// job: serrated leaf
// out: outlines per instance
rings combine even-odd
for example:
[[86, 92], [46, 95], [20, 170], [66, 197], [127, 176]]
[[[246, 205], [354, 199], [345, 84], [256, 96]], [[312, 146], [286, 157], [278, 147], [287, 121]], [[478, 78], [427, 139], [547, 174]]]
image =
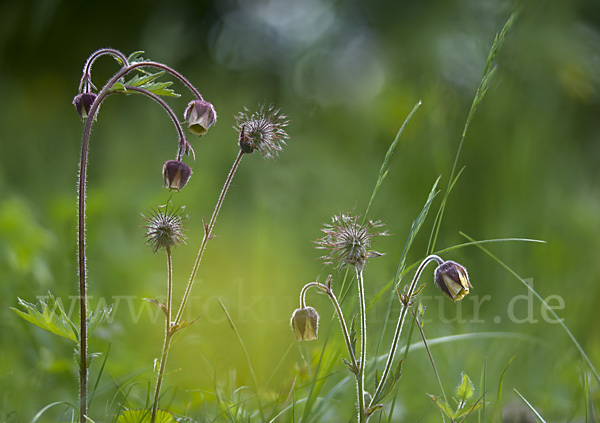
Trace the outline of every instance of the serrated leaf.
[[353, 374], [357, 374], [358, 372], [358, 371], [354, 366], [354, 365], [347, 360], [348, 359], [342, 358], [343, 363], [344, 363]]
[[24, 311], [14, 308], [11, 309], [20, 316], [31, 323], [57, 335], [64, 337], [78, 343], [79, 341], [79, 335], [76, 327], [66, 314], [60, 303], [57, 302], [53, 296], [49, 293], [47, 303], [41, 300], [35, 305], [18, 298], [19, 305], [25, 309]]
[[433, 395], [427, 394], [426, 394], [433, 402], [445, 415], [451, 419], [453, 418], [454, 413], [450, 406], [449, 406], [447, 402]]
[[141, 61], [144, 61], [143, 57], [141, 55], [145, 52], [143, 51], [135, 51], [129, 55], [128, 60], [130, 64], [133, 63]]
[[94, 311], [90, 312], [89, 316], [87, 320], [88, 336], [90, 336], [99, 325], [103, 323], [109, 318], [112, 311], [113, 305], [109, 305], [99, 311], [94, 312]]
[[128, 87], [134, 87], [143, 89], [157, 95], [177, 97], [181, 96], [168, 87], [172, 85], [172, 81], [157, 82], [157, 79], [164, 75], [166, 71], [161, 71], [153, 73], [150, 73], [142, 69], [138, 69], [141, 74], [139, 75], [135, 75], [127, 80], [121, 79], [112, 86], [110, 90], [112, 92], [129, 93], [136, 93], [136, 91], [128, 90]]
[[[129, 410], [122, 412], [118, 418], [117, 423], [151, 423], [151, 411], [142, 409], [140, 410]], [[156, 417], [154, 421], [156, 423], [176, 423], [176, 419], [174, 418], [173, 414], [164, 410], [157, 410]]]
[[459, 402], [463, 403], [474, 395], [474, 387], [469, 377], [463, 372], [461, 374], [461, 382], [456, 389], [456, 395]]
[[465, 416], [473, 412], [478, 410], [483, 407], [486, 403], [485, 404], [482, 400], [481, 402], [476, 403], [472, 406], [463, 408], [457, 411], [454, 415], [454, 419], [461, 418], [459, 417]]

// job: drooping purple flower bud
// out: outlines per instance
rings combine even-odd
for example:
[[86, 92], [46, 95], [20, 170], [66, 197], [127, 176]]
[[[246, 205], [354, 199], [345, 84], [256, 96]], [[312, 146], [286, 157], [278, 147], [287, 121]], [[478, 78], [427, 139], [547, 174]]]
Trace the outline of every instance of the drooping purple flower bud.
[[163, 167], [164, 187], [165, 187], [171, 190], [175, 190], [179, 191], [185, 186], [192, 174], [192, 170], [188, 165], [181, 161], [177, 160], [170, 160], [165, 163]]
[[97, 96], [95, 93], [87, 92], [89, 93], [81, 93], [75, 96], [73, 100], [73, 104], [75, 107], [77, 112], [83, 121], [86, 119], [88, 115], [92, 105], [95, 100]]
[[467, 295], [472, 287], [469, 280], [466, 268], [456, 262], [448, 260], [442, 263], [435, 269], [434, 278], [435, 284], [442, 290], [443, 294], [450, 298], [454, 302], [459, 301]]
[[217, 115], [213, 105], [207, 101], [201, 100], [194, 100], [188, 104], [184, 114], [184, 118], [190, 132], [195, 135], [201, 136], [206, 133], [211, 125], [215, 123], [217, 119]]

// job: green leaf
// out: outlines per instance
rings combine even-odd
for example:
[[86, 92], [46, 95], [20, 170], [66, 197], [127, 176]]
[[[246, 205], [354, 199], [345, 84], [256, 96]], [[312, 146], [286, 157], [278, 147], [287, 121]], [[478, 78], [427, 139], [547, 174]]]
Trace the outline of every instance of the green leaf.
[[474, 391], [474, 387], [469, 377], [463, 372], [461, 374], [461, 382], [456, 389], [456, 393], [457, 399], [461, 402], [465, 402], [473, 396]]
[[132, 53], [131, 53], [128, 58], [128, 62], [131, 64], [132, 63], [143, 61], [144, 61], [143, 57], [141, 55], [145, 52], [143, 51], [136, 51]]
[[55, 300], [51, 293], [48, 293], [47, 303], [41, 300], [35, 305], [18, 298], [19, 305], [25, 309], [24, 311], [14, 308], [11, 309], [20, 316], [31, 323], [57, 335], [64, 337], [78, 343], [79, 341], [79, 335], [76, 327], [66, 314], [61, 304]]
[[147, 72], [142, 69], [137, 69], [140, 71], [140, 75], [135, 75], [126, 81], [122, 78], [111, 87], [110, 92], [119, 93], [136, 93], [136, 91], [128, 90], [128, 87], [134, 87], [143, 89], [157, 95], [178, 97], [180, 96], [168, 87], [174, 83], [171, 81], [157, 82], [157, 79], [164, 75], [166, 71], [161, 71], [154, 73]]
[[[117, 423], [151, 423], [151, 412], [148, 410], [141, 409], [139, 410], [129, 410], [122, 412], [118, 419]], [[174, 423], [177, 421], [174, 417], [173, 414], [164, 410], [157, 410], [156, 418], [155, 419], [155, 423]]]
[[110, 305], [96, 312], [92, 311], [87, 319], [88, 336], [90, 336], [99, 325], [103, 323], [109, 318], [113, 307], [114, 306]]
[[433, 402], [445, 415], [451, 419], [453, 419], [454, 413], [453, 411], [446, 401], [437, 397], [433, 395], [427, 394], [428, 396]]
[[470, 414], [475, 411], [479, 410], [481, 408], [485, 405], [487, 404], [482, 401], [480, 401], [469, 407], [465, 407], [459, 410], [458, 409], [454, 415], [455, 420], [463, 416], [469, 415]]

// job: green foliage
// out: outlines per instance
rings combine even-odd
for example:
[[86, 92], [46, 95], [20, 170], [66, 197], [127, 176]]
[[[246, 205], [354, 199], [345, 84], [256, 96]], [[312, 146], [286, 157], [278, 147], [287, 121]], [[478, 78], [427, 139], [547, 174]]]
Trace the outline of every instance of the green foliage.
[[453, 410], [452, 408], [445, 399], [428, 394], [427, 395], [443, 414], [450, 418], [453, 423], [457, 419], [463, 417], [466, 419], [471, 413], [483, 407], [484, 403], [481, 398], [474, 402], [472, 400], [475, 390], [472, 382], [465, 372], [461, 372], [461, 379], [455, 391], [455, 395], [454, 400], [458, 403], [456, 410]]
[[139, 75], [133, 75], [130, 79], [126, 80], [122, 78], [112, 86], [110, 92], [117, 93], [134, 93], [136, 92], [127, 88], [130, 87], [135, 87], [143, 89], [153, 94], [161, 96], [178, 97], [181, 95], [169, 88], [173, 83], [172, 81], [158, 82], [156, 80], [166, 73], [163, 70], [155, 73], [148, 73], [144, 71]]
[[[118, 418], [117, 423], [151, 423], [151, 414], [149, 410], [139, 409], [141, 410], [127, 410], [121, 413]], [[177, 421], [173, 415], [173, 414], [164, 410], [159, 410], [158, 409], [154, 423], [176, 423]]]
[[18, 297], [19, 306], [23, 307], [24, 311], [14, 308], [10, 308], [16, 313], [25, 320], [50, 332], [71, 340], [77, 344], [79, 341], [79, 334], [77, 329], [64, 310], [62, 304], [54, 298], [54, 296], [49, 292], [46, 302], [40, 299], [36, 305], [27, 302]]

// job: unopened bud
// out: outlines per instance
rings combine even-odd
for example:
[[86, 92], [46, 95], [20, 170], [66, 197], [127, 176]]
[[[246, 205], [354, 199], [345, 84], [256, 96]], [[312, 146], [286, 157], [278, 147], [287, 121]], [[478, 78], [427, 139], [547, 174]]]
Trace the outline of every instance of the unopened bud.
[[82, 120], [86, 119], [88, 115], [92, 105], [95, 100], [97, 96], [95, 93], [88, 92], [90, 93], [82, 93], [75, 96], [73, 100], [73, 104]]
[[216, 112], [212, 104], [203, 100], [196, 100], [189, 103], [184, 114], [184, 118], [189, 130], [192, 134], [200, 136], [206, 133], [211, 125], [215, 123], [217, 118]]
[[175, 190], [179, 191], [185, 186], [192, 174], [192, 170], [188, 165], [181, 161], [175, 160], [170, 160], [165, 163], [163, 167], [164, 187], [165, 187], [171, 190]]
[[291, 320], [291, 324], [298, 341], [318, 339], [317, 338], [319, 316], [315, 308], [309, 307], [294, 310]]
[[434, 275], [434, 282], [442, 291], [446, 295], [454, 302], [459, 301], [467, 295], [472, 287], [469, 281], [467, 270], [459, 264], [453, 261], [445, 261], [436, 268]]

